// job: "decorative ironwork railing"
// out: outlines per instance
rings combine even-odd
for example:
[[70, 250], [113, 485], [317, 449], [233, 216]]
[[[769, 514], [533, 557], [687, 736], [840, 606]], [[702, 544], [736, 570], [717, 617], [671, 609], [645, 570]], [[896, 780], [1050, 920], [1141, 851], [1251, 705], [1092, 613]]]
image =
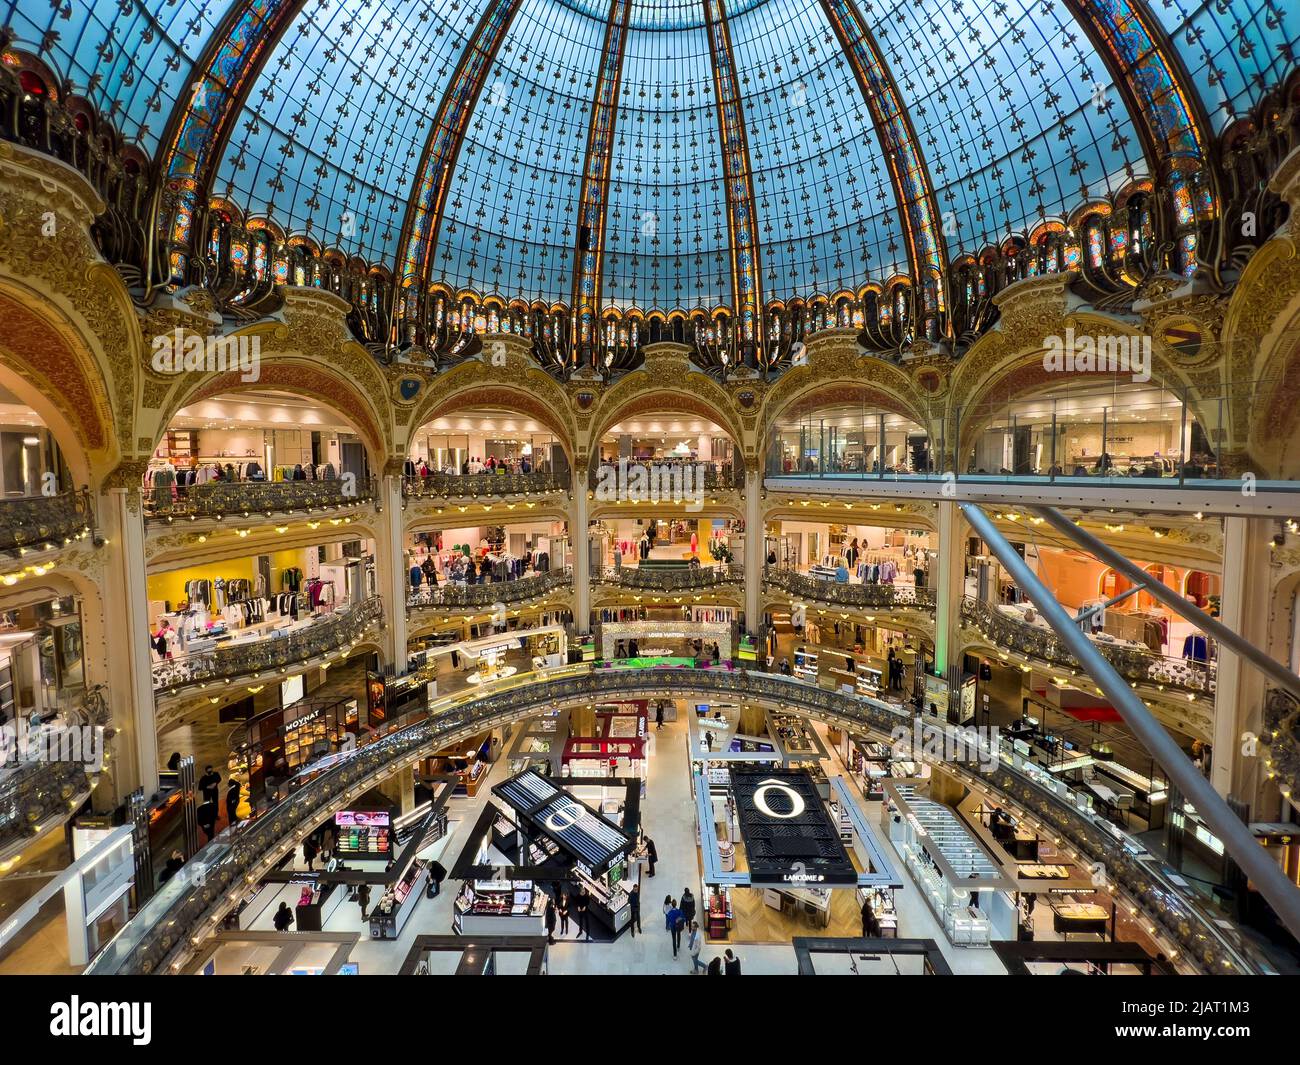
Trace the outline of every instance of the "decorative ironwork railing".
[[518, 495], [540, 494], [569, 488], [569, 484], [553, 473], [533, 471], [528, 473], [509, 472], [459, 475], [443, 473], [431, 473], [425, 477], [404, 477], [403, 482], [403, 497], [408, 500], [466, 498], [501, 498]]
[[424, 585], [408, 594], [407, 610], [416, 610], [447, 607], [490, 606], [499, 603], [508, 604], [532, 599], [571, 584], [571, 573], [566, 567], [544, 573], [506, 581], [494, 581], [476, 584], [462, 584], [447, 582], [434, 586]]
[[871, 609], [908, 609], [930, 613], [934, 613], [936, 600], [934, 590], [903, 585], [881, 584], [851, 584], [819, 579], [785, 568], [767, 567], [764, 579], [768, 584], [797, 597], [831, 604]]
[[695, 590], [744, 583], [743, 565], [733, 563], [675, 569], [642, 568], [629, 566], [607, 567], [598, 579], [603, 583], [635, 590], [662, 591], [666, 592]]
[[[90, 758], [95, 753], [91, 743], [103, 743], [98, 753], [103, 754], [113, 736], [103, 686], [94, 686], [86, 691], [79, 707], [64, 714], [59, 726], [53, 732], [48, 725], [44, 737], [24, 733], [22, 745], [17, 731], [6, 733], [0, 759], [0, 853], [30, 837], [51, 817], [74, 812], [91, 789], [99, 767]], [[71, 730], [82, 730], [79, 735], [71, 736]]]
[[156, 663], [152, 666], [154, 691], [169, 694], [192, 685], [254, 675], [334, 652], [360, 639], [383, 617], [382, 600], [376, 595], [360, 603], [317, 619], [309, 626], [283, 635], [233, 644]]
[[161, 486], [143, 489], [146, 520], [156, 522], [209, 518], [219, 519], [229, 516], [246, 516], [346, 508], [375, 499], [375, 484], [373, 480], [346, 476], [329, 480], [297, 481], [218, 481], [186, 486]]
[[0, 552], [18, 553], [53, 549], [90, 534], [95, 526], [88, 490], [84, 488], [51, 496], [28, 496], [0, 500]]
[[[1071, 670], [1081, 670], [1082, 666], [1050, 628], [1037, 626], [999, 613], [993, 606], [966, 596], [962, 603], [962, 622], [977, 630], [994, 646], [1009, 650]], [[1182, 692], [1212, 695], [1216, 684], [1216, 665], [1165, 656], [1144, 649], [1098, 640], [1096, 647], [1126, 680], [1160, 686]]]
[[[609, 698], [616, 694], [675, 692], [709, 694], [731, 701], [763, 700], [808, 713], [860, 735], [889, 738], [897, 728], [912, 729], [913, 716], [900, 707], [770, 674], [741, 670], [654, 669], [619, 671], [581, 665], [522, 675], [475, 691], [447, 697], [433, 707], [430, 717], [361, 748], [233, 835], [214, 841], [191, 861], [199, 875], [188, 875], [189, 866], [165, 885], [91, 964], [89, 974], [158, 973], [182, 962], [200, 934], [233, 905], [248, 883], [327, 816], [334, 804], [376, 782], [421, 753], [563, 702]], [[950, 764], [948, 770], [988, 790], [1080, 849], [1080, 860], [1103, 862], [1108, 874], [1144, 910], [1152, 926], [1177, 944], [1186, 963], [1206, 972], [1250, 973], [1264, 968], [1206, 903], [1172, 880], [1138, 842], [1090, 810], [1088, 802], [1046, 771], [1006, 748], [997, 749], [990, 772], [974, 771], [974, 763]]]

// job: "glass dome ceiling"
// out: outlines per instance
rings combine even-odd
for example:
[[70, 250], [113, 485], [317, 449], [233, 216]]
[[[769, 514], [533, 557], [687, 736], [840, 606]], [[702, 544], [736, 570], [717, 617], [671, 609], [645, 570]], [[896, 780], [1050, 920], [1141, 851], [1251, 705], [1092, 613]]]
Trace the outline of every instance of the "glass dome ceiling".
[[[583, 290], [584, 263], [602, 306], [670, 309], [735, 304], [735, 292], [753, 286], [765, 301], [836, 291], [945, 263], [1107, 196], [1151, 172], [1151, 132], [1169, 145], [1188, 122], [1212, 137], [1293, 69], [1300, 12], [1284, 0], [496, 0], [6, 0], [11, 48], [35, 55], [110, 118], [126, 140], [161, 162], [173, 148], [176, 109], [206, 84], [230, 89], [178, 141], [211, 153], [207, 191], [244, 214], [402, 274], [413, 233], [431, 281], [567, 305]], [[1133, 91], [1154, 104], [1134, 115]], [[1128, 97], [1115, 86], [1116, 77], [1134, 79]]]

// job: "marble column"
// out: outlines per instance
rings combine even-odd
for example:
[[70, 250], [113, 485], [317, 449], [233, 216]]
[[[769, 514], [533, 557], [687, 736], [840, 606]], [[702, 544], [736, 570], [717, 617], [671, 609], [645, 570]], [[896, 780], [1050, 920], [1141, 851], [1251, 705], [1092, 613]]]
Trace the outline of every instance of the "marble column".
[[407, 654], [407, 622], [406, 605], [409, 586], [408, 571], [403, 531], [400, 463], [395, 473], [388, 469], [379, 480], [378, 489], [382, 511], [376, 517], [376, 567], [377, 587], [382, 598], [386, 623], [382, 644], [386, 660], [394, 664], [399, 674], [405, 669]]
[[762, 623], [762, 586], [764, 563], [764, 548], [765, 532], [762, 507], [762, 471], [758, 468], [747, 468], [745, 472], [744, 499], [745, 533], [744, 548], [745, 626], [750, 633], [758, 633]]
[[941, 676], [946, 675], [948, 668], [954, 663], [960, 640], [960, 611], [965, 588], [964, 567], [966, 524], [956, 501], [944, 499], [938, 503], [939, 532], [938, 539], [938, 559], [929, 576], [936, 595], [935, 634], [935, 673]]
[[570, 520], [570, 536], [573, 554], [574, 622], [577, 634], [586, 634], [590, 632], [591, 574], [590, 570], [589, 525], [590, 502], [588, 496], [587, 469], [585, 465], [575, 463], [572, 473], [571, 503], [569, 508]]

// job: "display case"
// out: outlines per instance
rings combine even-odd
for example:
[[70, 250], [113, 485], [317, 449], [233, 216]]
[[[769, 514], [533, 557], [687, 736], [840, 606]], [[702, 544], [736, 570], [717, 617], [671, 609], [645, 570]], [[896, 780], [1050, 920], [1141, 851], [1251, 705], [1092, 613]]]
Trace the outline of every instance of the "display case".
[[429, 875], [429, 863], [412, 857], [400, 874], [396, 882], [386, 890], [372, 909], [369, 922], [371, 939], [396, 940], [418, 904]]
[[882, 678], [882, 671], [874, 668], [865, 662], [859, 661], [856, 666], [856, 692], [860, 695], [873, 698], [881, 698], [883, 693]]
[[547, 897], [531, 880], [467, 881], [454, 901], [452, 927], [454, 932], [463, 935], [513, 935], [542, 936], [546, 934], [544, 921]]
[[802, 649], [797, 649], [794, 656], [794, 676], [803, 681], [816, 684], [818, 676], [818, 653]]
[[730, 885], [706, 885], [703, 909], [706, 933], [708, 940], [724, 940], [729, 937], [734, 917]]
[[335, 854], [342, 859], [380, 860], [387, 861], [392, 851], [390, 812], [385, 811], [338, 811], [334, 819], [338, 835]]
[[881, 938], [898, 938], [898, 916], [892, 888], [876, 887], [858, 887], [855, 892], [859, 908], [865, 904], [869, 904], [879, 926]]

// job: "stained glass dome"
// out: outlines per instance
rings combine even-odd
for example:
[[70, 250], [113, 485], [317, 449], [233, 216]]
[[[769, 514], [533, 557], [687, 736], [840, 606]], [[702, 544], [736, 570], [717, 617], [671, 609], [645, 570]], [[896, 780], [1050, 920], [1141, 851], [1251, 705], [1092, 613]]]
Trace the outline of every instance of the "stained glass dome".
[[[1070, 216], [1088, 202], [1109, 202], [1161, 166], [1194, 173], [1204, 141], [1246, 113], [1294, 64], [1300, 13], [1280, 0], [471, 0], [122, 0], [118, 2], [11, 0], [4, 7], [12, 48], [40, 57], [69, 92], [89, 99], [143, 155], [198, 185], [232, 210], [404, 277], [550, 303], [652, 308], [745, 307], [909, 276], [924, 281], [958, 259]], [[1190, 216], [1213, 207], [1191, 182], [1178, 208]]]

